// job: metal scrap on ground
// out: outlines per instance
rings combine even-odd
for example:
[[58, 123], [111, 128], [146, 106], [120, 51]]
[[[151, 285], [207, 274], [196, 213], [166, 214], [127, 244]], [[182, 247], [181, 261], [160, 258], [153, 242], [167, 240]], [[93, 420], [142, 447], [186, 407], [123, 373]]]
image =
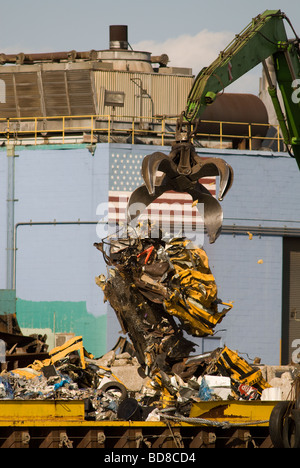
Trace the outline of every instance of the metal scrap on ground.
[[[31, 400], [83, 400], [85, 404], [85, 416], [87, 420], [113, 420], [156, 421], [165, 420], [165, 416], [177, 418], [189, 418], [191, 414], [197, 414], [197, 403], [210, 400], [256, 400], [261, 398], [264, 390], [271, 387], [264, 378], [260, 369], [251, 366], [235, 352], [225, 347], [203, 355], [188, 357], [173, 365], [172, 369], [166, 372], [157, 368], [147, 375], [145, 367], [140, 365], [132, 345], [125, 337], [121, 338], [113, 349], [100, 358], [95, 358], [84, 349], [82, 337], [78, 336], [66, 342], [63, 346], [55, 348], [50, 352], [50, 358], [42, 361], [36, 361], [27, 367], [2, 372], [0, 376], [0, 399]], [[290, 376], [290, 387], [292, 384], [292, 376]]]
[[[115, 311], [120, 323], [123, 334], [113, 349], [97, 359], [84, 348], [82, 336], [76, 336], [64, 344], [49, 351], [46, 359], [37, 359], [26, 367], [2, 371], [0, 375], [0, 399], [31, 400], [81, 400], [85, 402], [85, 416], [87, 420], [167, 421], [171, 419], [215, 425], [219, 423], [214, 418], [210, 420], [197, 417], [203, 411], [196, 405], [204, 401], [245, 400], [250, 401], [264, 399], [264, 395], [272, 388], [272, 383], [263, 372], [263, 366], [251, 365], [236, 352], [225, 346], [204, 354], [194, 355], [195, 344], [184, 335], [189, 335], [195, 338], [212, 335], [216, 326], [231, 309], [232, 304], [223, 303], [218, 297], [215, 279], [210, 269], [206, 252], [185, 238], [153, 239], [142, 236], [108, 239], [95, 245], [102, 253], [107, 264], [108, 274], [106, 278], [102, 273], [95, 281], [104, 293], [104, 300], [109, 302]], [[294, 376], [287, 371], [284, 380], [276, 379], [276, 388], [280, 387], [278, 380], [282, 383], [283, 399], [291, 399]]]

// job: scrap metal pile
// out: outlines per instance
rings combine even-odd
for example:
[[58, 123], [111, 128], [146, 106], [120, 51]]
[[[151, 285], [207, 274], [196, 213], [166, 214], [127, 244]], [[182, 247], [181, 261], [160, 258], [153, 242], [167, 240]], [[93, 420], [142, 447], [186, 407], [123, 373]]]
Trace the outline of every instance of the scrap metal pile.
[[0, 399], [31, 400], [82, 400], [85, 404], [85, 416], [87, 420], [108, 420], [159, 421], [169, 417], [188, 418], [193, 405], [200, 401], [215, 400], [230, 400], [234, 399], [253, 400], [260, 399], [264, 390], [270, 387], [263, 377], [260, 369], [251, 366], [235, 352], [225, 347], [203, 355], [186, 358], [174, 364], [172, 370], [165, 372], [157, 368], [148, 375], [144, 367], [139, 364], [132, 344], [122, 337], [113, 349], [100, 358], [96, 358], [84, 349], [82, 337], [78, 336], [66, 342], [63, 346], [52, 349], [49, 353], [49, 358], [42, 361], [37, 360], [27, 367], [2, 372], [0, 376]]
[[[269, 384], [263, 376], [263, 368], [251, 366], [235, 352], [226, 347], [217, 349], [210, 353], [187, 357], [177, 362], [166, 372], [157, 367], [151, 371], [139, 363], [133, 345], [125, 337], [121, 337], [115, 347], [100, 358], [96, 358], [85, 350], [81, 335], [71, 339], [61, 346], [53, 348], [49, 353], [49, 358], [35, 361], [26, 367], [0, 372], [0, 400], [80, 400], [84, 402], [85, 420], [96, 421], [114, 420], [135, 421], [164, 421], [170, 419], [193, 421], [197, 405], [200, 401], [223, 400], [252, 400], [263, 399], [264, 392], [271, 388], [272, 380]], [[282, 385], [286, 399], [290, 398], [293, 385], [293, 375], [289, 372], [285, 372], [281, 379], [276, 378], [276, 386]]]
[[[143, 386], [133, 395], [144, 407], [145, 403], [160, 409], [171, 406], [182, 415], [188, 415], [194, 401], [216, 399], [260, 399], [264, 389], [271, 387], [263, 377], [260, 369], [251, 366], [235, 352], [225, 347], [204, 355], [194, 356], [195, 344], [186, 338], [186, 334], [196, 338], [213, 335], [215, 326], [221, 322], [233, 305], [219, 300], [215, 279], [210, 269], [207, 255], [204, 250], [193, 244], [189, 239], [183, 238], [164, 239], [162, 235], [154, 239], [140, 235], [117, 238], [108, 238], [101, 243], [94, 244], [102, 253], [107, 264], [108, 276], [101, 275], [95, 279], [104, 292], [104, 300], [109, 302], [114, 310], [121, 325], [123, 333], [128, 336], [131, 342], [133, 355], [144, 374]], [[209, 380], [209, 375], [215, 378]]]
[[108, 266], [108, 279], [103, 275], [97, 278], [97, 284], [103, 289], [105, 298], [115, 310], [123, 332], [129, 336], [134, 346], [139, 362], [152, 372], [157, 368], [167, 371], [171, 369], [174, 364], [190, 354], [196, 345], [183, 336], [185, 331], [190, 336], [201, 337], [213, 334], [215, 326], [220, 322], [233, 305], [223, 303], [217, 296], [217, 286], [209, 265], [206, 253], [186, 238], [174, 238], [164, 240], [162, 236], [154, 238], [139, 236], [130, 236], [125, 238], [109, 238], [96, 246], [103, 254]]
[[[102, 253], [107, 263], [108, 276], [100, 275], [95, 281], [103, 290], [105, 299], [115, 310], [124, 334], [113, 349], [97, 359], [84, 348], [81, 336], [74, 337], [61, 346], [49, 351], [46, 359], [36, 360], [26, 367], [2, 371], [0, 375], [0, 399], [33, 400], [45, 399], [64, 400], [82, 400], [85, 404], [85, 417], [89, 420], [115, 420], [156, 421], [171, 418], [189, 418], [198, 402], [210, 400], [260, 400], [271, 385], [264, 376], [260, 367], [250, 365], [234, 351], [225, 346], [207, 354], [193, 355], [195, 344], [183, 335], [201, 337], [213, 334], [215, 326], [222, 320], [231, 308], [231, 304], [225, 304], [218, 298], [215, 280], [209, 267], [207, 255], [204, 251], [185, 238], [157, 239], [136, 236], [122, 239], [110, 239], [95, 245]], [[292, 381], [291, 375], [288, 381], [291, 389]]]

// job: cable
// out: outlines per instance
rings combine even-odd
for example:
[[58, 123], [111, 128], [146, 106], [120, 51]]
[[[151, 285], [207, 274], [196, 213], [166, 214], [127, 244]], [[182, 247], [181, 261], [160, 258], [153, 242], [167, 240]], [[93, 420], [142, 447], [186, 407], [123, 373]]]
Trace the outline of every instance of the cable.
[[187, 417], [181, 416], [172, 416], [159, 412], [160, 417], [163, 419], [167, 419], [180, 422], [184, 422], [192, 424], [199, 424], [211, 426], [220, 427], [224, 429], [232, 427], [253, 426], [254, 425], [265, 424], [269, 422], [269, 420], [256, 420], [236, 423], [232, 423], [227, 421], [219, 421], [200, 418]]

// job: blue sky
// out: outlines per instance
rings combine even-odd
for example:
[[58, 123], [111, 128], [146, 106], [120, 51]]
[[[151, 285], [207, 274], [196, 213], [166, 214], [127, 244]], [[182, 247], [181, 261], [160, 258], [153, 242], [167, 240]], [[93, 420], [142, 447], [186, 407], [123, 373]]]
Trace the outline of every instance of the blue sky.
[[[40, 0], [16, 0], [11, 2], [0, 0], [1, 10], [1, 26], [0, 31], [1, 43], [0, 52], [7, 53], [75, 50], [80, 51], [95, 49], [99, 50], [109, 48], [109, 24], [128, 24], [128, 41], [135, 50], [145, 50], [154, 54], [168, 53], [171, 66], [186, 66], [193, 69], [193, 73], [197, 73], [202, 66], [207, 66], [231, 40], [237, 34], [250, 22], [253, 17], [267, 9], [281, 9], [291, 20], [296, 30], [300, 35], [300, 0], [288, 0], [284, 2], [265, 0], [240, 1], [236, 0], [215, 1], [201, 0], [121, 0], [84, 0], [53, 0], [45, 2]], [[260, 68], [254, 70], [250, 76], [244, 78], [245, 93], [255, 91], [255, 83], [260, 73]]]

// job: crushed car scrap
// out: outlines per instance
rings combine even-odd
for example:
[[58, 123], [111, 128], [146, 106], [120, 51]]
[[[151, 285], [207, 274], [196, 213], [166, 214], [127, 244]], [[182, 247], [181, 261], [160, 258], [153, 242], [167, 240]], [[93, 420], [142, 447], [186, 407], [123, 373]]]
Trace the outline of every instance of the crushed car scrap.
[[[124, 334], [113, 349], [100, 358], [96, 358], [84, 348], [82, 337], [74, 337], [62, 346], [52, 349], [45, 360], [36, 359], [31, 365], [11, 370], [4, 369], [0, 376], [0, 399], [79, 399], [85, 401], [86, 418], [90, 420], [136, 420], [159, 421], [167, 415], [186, 418], [190, 416], [193, 405], [198, 402], [212, 400], [261, 400], [273, 383], [267, 375], [265, 366], [251, 365], [235, 351], [225, 346], [205, 354], [195, 355], [195, 344], [185, 336], [202, 337], [214, 334], [214, 329], [232, 308], [232, 304], [219, 299], [215, 279], [210, 269], [206, 252], [185, 238], [155, 239], [137, 235], [120, 238], [107, 238], [94, 246], [102, 253], [107, 265], [107, 276], [101, 275], [96, 278], [96, 283], [103, 290], [104, 300], [109, 302], [116, 314]], [[273, 380], [277, 388], [281, 386], [283, 399], [290, 398], [296, 375], [287, 371], [281, 379]]]
[[114, 309], [121, 324], [124, 333], [128, 333], [136, 351], [139, 362], [153, 372], [157, 368], [168, 371], [174, 363], [190, 354], [195, 345], [184, 337], [184, 330], [189, 336], [201, 337], [213, 334], [215, 327], [232, 307], [218, 299], [216, 282], [209, 267], [207, 255], [204, 250], [199, 248], [186, 238], [175, 238], [168, 240], [138, 236], [116, 239], [111, 238], [95, 246], [102, 251], [108, 265], [108, 279], [101, 275], [96, 281], [104, 290], [104, 295]]

